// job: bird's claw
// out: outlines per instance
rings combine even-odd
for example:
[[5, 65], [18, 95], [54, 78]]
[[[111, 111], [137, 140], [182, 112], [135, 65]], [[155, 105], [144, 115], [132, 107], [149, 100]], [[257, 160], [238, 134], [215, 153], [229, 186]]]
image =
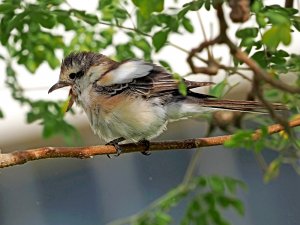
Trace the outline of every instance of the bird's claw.
[[150, 154], [152, 153], [148, 150], [144, 151], [141, 152], [141, 153], [146, 156], [152, 155]]
[[[105, 144], [105, 145], [109, 145], [114, 146], [117, 152], [117, 154], [113, 156], [117, 157], [122, 153], [122, 149], [120, 145], [119, 146], [119, 142], [121, 142], [125, 140], [125, 139], [121, 137], [122, 138], [118, 138], [111, 141]], [[108, 158], [110, 158], [112, 157], [108, 154], [107, 153]]]
[[149, 152], [150, 146], [150, 141], [149, 141], [145, 139], [141, 140], [137, 143], [143, 144], [145, 146], [145, 150], [140, 152], [142, 153], [142, 154], [146, 156], [152, 155], [151, 154], [150, 150]]

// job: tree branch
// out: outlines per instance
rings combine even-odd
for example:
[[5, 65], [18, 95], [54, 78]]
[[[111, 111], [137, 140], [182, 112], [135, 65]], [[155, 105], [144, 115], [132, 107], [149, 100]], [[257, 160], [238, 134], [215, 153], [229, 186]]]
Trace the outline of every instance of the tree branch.
[[[30, 161], [43, 159], [54, 158], [77, 158], [82, 159], [91, 158], [94, 156], [99, 155], [116, 154], [116, 149], [112, 146], [108, 146], [102, 145], [100, 146], [78, 147], [45, 147], [29, 150], [17, 151], [10, 153], [6, 153], [0, 154], [0, 168], [8, 167], [23, 164]], [[151, 142], [149, 150], [154, 151], [172, 150], [179, 149], [188, 149], [221, 145], [226, 141], [230, 139], [234, 135], [225, 135], [221, 136], [203, 138], [199, 138], [183, 140], [159, 141]], [[122, 154], [126, 153], [137, 152], [145, 151], [145, 146], [142, 144], [138, 144], [130, 143], [120, 145], [123, 150]], [[268, 133], [271, 134], [277, 133], [284, 130], [283, 126], [279, 124], [275, 124], [268, 127]], [[300, 118], [298, 118], [289, 122], [289, 126], [292, 127], [300, 126]], [[261, 130], [256, 130], [253, 134], [253, 140], [259, 139], [261, 134]]]
[[286, 0], [285, 3], [285, 7], [288, 8], [293, 8], [294, 2], [294, 0]]

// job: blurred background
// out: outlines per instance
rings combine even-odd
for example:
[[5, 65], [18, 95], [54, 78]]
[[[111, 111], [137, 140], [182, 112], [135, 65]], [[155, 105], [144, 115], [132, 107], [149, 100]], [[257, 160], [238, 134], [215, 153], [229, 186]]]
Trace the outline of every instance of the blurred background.
[[[248, 225], [264, 225], [268, 224], [277, 225], [287, 224], [292, 225], [300, 224], [300, 178], [291, 167], [283, 166], [277, 179], [269, 184], [263, 183], [263, 174], [252, 152], [242, 149], [238, 150], [226, 149], [222, 146], [194, 150], [183, 150], [153, 153], [148, 157], [138, 153], [126, 154], [110, 159], [105, 156], [99, 156], [88, 160], [72, 159], [53, 159], [41, 160], [0, 170], [0, 225], [86, 225], [105, 224], [113, 220], [132, 215], [147, 207], [151, 203], [172, 188], [182, 182], [191, 159], [196, 151], [201, 151], [200, 159], [197, 169], [197, 175], [227, 175], [244, 181], [248, 187], [248, 191], [238, 193], [245, 205], [245, 216], [241, 217], [229, 212], [225, 215], [235, 224]], [[60, 136], [44, 140], [41, 135], [42, 129], [38, 123], [28, 125], [25, 121], [26, 106], [22, 106], [13, 100], [8, 89], [4, 83], [4, 76], [0, 76], [0, 106], [6, 117], [0, 120], [0, 148], [2, 152], [30, 149], [46, 146], [66, 146], [64, 141]], [[34, 99], [65, 100], [69, 90], [60, 90], [48, 96], [47, 91], [58, 79], [59, 69], [52, 70], [48, 65], [42, 64], [33, 75], [21, 66], [16, 66], [20, 82], [23, 86], [27, 96]], [[156, 140], [163, 140], [193, 138], [205, 136], [208, 125], [202, 118], [187, 120], [169, 124], [167, 131]], [[91, 131], [86, 117], [82, 111], [77, 108], [75, 115], [67, 114], [67, 120], [79, 130], [82, 138], [81, 145], [93, 145], [104, 144]], [[185, 74], [189, 71], [186, 62], [186, 55], [167, 46], [159, 53], [157, 57], [167, 58], [174, 71], [180, 74]], [[188, 50], [196, 46], [203, 37], [199, 28], [198, 31], [182, 40], [180, 36], [173, 35], [171, 40]], [[211, 31], [210, 35], [218, 33], [214, 13], [203, 10], [201, 15], [204, 19], [206, 28]], [[92, 12], [96, 9], [97, 1], [81, 1], [69, 0], [68, 4], [75, 8]], [[249, 88], [246, 81], [239, 83], [238, 87], [229, 92], [226, 98], [244, 98]], [[178, 224], [184, 212], [185, 201], [170, 212], [174, 217], [174, 224]], [[299, 37], [293, 42], [290, 48], [299, 54]], [[0, 61], [0, 73], [5, 74], [5, 63]], [[270, 151], [264, 155], [269, 162], [274, 156]], [[213, 78], [215, 82], [222, 79], [223, 73]], [[222, 47], [215, 49], [216, 54], [222, 55]], [[239, 82], [234, 76], [230, 80], [233, 84]], [[223, 134], [220, 130], [216, 130], [212, 135], [219, 135]], [[196, 16], [191, 18], [192, 23], [196, 23]], [[111, 54], [109, 49], [102, 53]], [[265, 1], [268, 2], [281, 3], [281, 1]], [[223, 56], [223, 61], [230, 60]], [[124, 38], [120, 35], [120, 41]], [[65, 34], [66, 39], [70, 38]]]

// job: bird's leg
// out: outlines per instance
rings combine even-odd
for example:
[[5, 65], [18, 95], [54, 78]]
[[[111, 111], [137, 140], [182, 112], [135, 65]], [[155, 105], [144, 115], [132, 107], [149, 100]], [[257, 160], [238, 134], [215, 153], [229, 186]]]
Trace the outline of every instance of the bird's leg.
[[[125, 140], [125, 138], [123, 137], [119, 137], [121, 138], [117, 138], [105, 144], [106, 145], [110, 145], [114, 146], [117, 152], [118, 153], [114, 156], [119, 156], [121, 154], [122, 150], [122, 149], [119, 144], [119, 142], [121, 142]], [[109, 154], [106, 155], [110, 158], [111, 158]]]
[[147, 139], [143, 139], [141, 140], [137, 143], [142, 144], [145, 146], [145, 150], [141, 152], [142, 154], [147, 156], [151, 155], [150, 150], [149, 152], [150, 145], [150, 141], [146, 140]]

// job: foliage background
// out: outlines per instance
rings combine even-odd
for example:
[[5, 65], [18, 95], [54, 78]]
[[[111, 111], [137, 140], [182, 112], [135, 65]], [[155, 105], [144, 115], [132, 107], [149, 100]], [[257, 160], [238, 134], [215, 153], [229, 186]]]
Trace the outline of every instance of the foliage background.
[[[291, 224], [299, 220], [293, 210], [298, 208], [296, 187], [299, 187], [299, 180], [290, 167], [283, 170], [284, 175], [276, 183], [269, 186], [263, 186], [258, 166], [253, 166], [254, 161], [251, 153], [245, 151], [236, 153], [224, 150], [225, 153], [203, 153], [194, 169], [194, 173], [203, 175], [214, 173], [220, 175], [198, 178], [203, 181], [194, 186], [193, 177], [184, 171], [194, 165], [188, 162], [197, 156], [190, 153], [159, 153], [147, 158], [139, 156], [125, 156], [112, 162], [102, 159], [96, 159], [91, 162], [70, 162], [66, 160], [57, 160], [57, 168], [53, 169], [52, 162], [39, 162], [34, 165], [25, 166], [23, 171], [17, 168], [1, 174], [1, 224], [19, 224], [25, 221], [29, 224], [57, 224], [65, 222], [75, 224], [93, 224], [97, 221], [102, 224], [111, 220], [132, 214], [172, 188], [173, 192], [166, 194], [166, 198], [155, 207], [133, 218], [141, 224], [169, 224], [172, 218], [168, 216], [169, 208], [174, 221], [191, 222], [206, 217], [214, 224], [227, 224], [223, 216], [233, 222], [261, 224], [269, 223], [278, 224], [285, 219]], [[185, 56], [181, 56], [175, 51], [188, 51], [200, 43], [199, 37], [203, 40], [201, 29], [194, 11], [202, 6], [201, 13], [207, 37], [216, 36], [219, 30], [215, 24], [212, 29], [205, 16], [213, 14], [211, 18], [216, 19], [210, 1], [197, 1], [189, 3], [182, 8], [183, 3], [169, 1], [180, 9], [166, 9], [161, 13], [164, 1], [158, 0], [152, 5], [147, 1], [102, 1], [89, 13], [73, 7], [74, 3], [62, 1], [30, 1], [3, 1], [0, 6], [1, 18], [0, 34], [2, 63], [6, 67], [4, 81], [15, 101], [22, 105], [22, 111], [26, 112], [26, 123], [41, 124], [43, 137], [48, 138], [59, 135], [69, 144], [75, 145], [79, 135], [70, 122], [61, 111], [63, 102], [51, 101], [36, 92], [27, 92], [23, 85], [27, 83], [37, 83], [37, 88], [41, 87], [35, 78], [23, 78], [24, 83], [20, 82], [24, 69], [39, 76], [39, 68], [47, 66], [47, 73], [40, 75], [50, 86], [57, 80], [57, 72], [50, 72], [49, 67], [53, 69], [57, 68], [63, 55], [75, 50], [86, 50], [101, 51], [119, 60], [136, 57], [154, 61], [168, 67], [176, 73], [183, 75], [189, 74], [189, 68], [185, 61]], [[235, 36], [235, 30], [240, 30], [236, 35], [242, 41], [241, 45], [248, 51], [254, 46], [253, 58], [276, 77], [288, 69], [299, 76], [299, 59], [297, 55], [291, 57], [282, 50], [276, 50], [279, 43], [290, 44], [290, 27], [297, 33], [299, 26], [299, 18], [296, 11], [273, 8], [261, 12], [262, 7], [257, 3], [258, 7], [251, 9], [256, 13], [258, 18], [264, 17], [269, 23], [266, 30], [254, 28], [243, 30], [243, 27], [231, 24], [234, 32], [230, 32], [230, 38]], [[280, 163], [288, 163], [297, 170], [297, 157], [290, 157], [298, 143], [277, 136], [273, 139], [261, 141], [259, 147], [247, 142], [247, 132], [243, 132], [232, 145], [243, 143], [251, 150], [256, 148], [256, 157], [260, 158], [261, 149], [276, 147], [276, 151], [264, 153], [267, 162], [272, 162], [267, 170], [266, 181], [277, 176]], [[229, 69], [216, 78], [203, 75], [196, 78], [206, 80], [223, 81], [209, 92], [220, 97], [231, 92], [241, 94], [238, 89], [231, 89], [237, 83], [228, 78], [233, 70]], [[246, 211], [245, 220], [235, 215], [244, 212], [242, 203], [230, 192], [230, 186], [240, 184], [233, 179], [226, 183], [226, 179], [218, 176], [223, 174], [246, 178], [249, 186], [249, 194], [238, 194], [245, 199]], [[182, 122], [169, 128], [174, 131], [173, 138], [186, 138], [205, 135], [199, 121], [196, 127], [192, 122]], [[266, 97], [271, 100], [288, 104], [294, 115], [298, 113], [298, 95], [292, 95], [275, 90], [265, 85]], [[176, 187], [181, 181], [185, 177], [183, 185], [191, 195], [174, 209], [169, 207], [182, 196], [181, 186]], [[222, 57], [222, 63], [232, 63], [232, 59], [223, 57], [226, 48], [217, 46], [212, 48], [215, 58]], [[6, 138], [4, 133], [17, 134], [12, 138], [17, 139], [18, 127], [5, 129], [1, 126], [1, 140]], [[1, 117], [15, 119], [8, 111], [6, 102], [1, 100]], [[258, 117], [256, 121], [257, 126], [273, 123], [268, 117]], [[13, 148], [37, 147], [37, 143], [14, 145]], [[290, 214], [275, 207], [277, 201], [290, 210]], [[99, 143], [97, 139], [84, 138], [85, 144]], [[160, 138], [165, 139], [171, 138], [172, 131]], [[17, 211], [23, 212], [18, 218], [12, 215]], [[50, 139], [50, 143], [59, 144], [58, 139]], [[254, 206], [265, 204], [264, 211]], [[173, 63], [180, 56], [183, 63]], [[298, 77], [293, 76], [293, 81], [298, 84]], [[185, 124], [190, 132], [182, 131]], [[182, 36], [187, 38], [186, 43], [182, 43]], [[81, 133], [86, 133], [86, 129], [80, 127]], [[258, 19], [259, 25], [263, 26], [262, 19]], [[132, 206], [128, 206], [128, 202], [136, 202]], [[266, 197], [268, 201], [257, 201]], [[299, 53], [292, 48], [289, 52]], [[238, 167], [231, 169], [231, 163]], [[244, 26], [254, 26], [253, 22]], [[224, 212], [223, 207], [231, 209]], [[278, 189], [278, 193], [269, 191]], [[288, 200], [294, 200], [292, 206]], [[162, 165], [169, 165], [162, 170]], [[271, 216], [260, 220], [265, 215]], [[205, 52], [201, 57], [207, 57]], [[180, 87], [183, 93], [185, 87]], [[191, 206], [186, 208], [190, 201]]]

